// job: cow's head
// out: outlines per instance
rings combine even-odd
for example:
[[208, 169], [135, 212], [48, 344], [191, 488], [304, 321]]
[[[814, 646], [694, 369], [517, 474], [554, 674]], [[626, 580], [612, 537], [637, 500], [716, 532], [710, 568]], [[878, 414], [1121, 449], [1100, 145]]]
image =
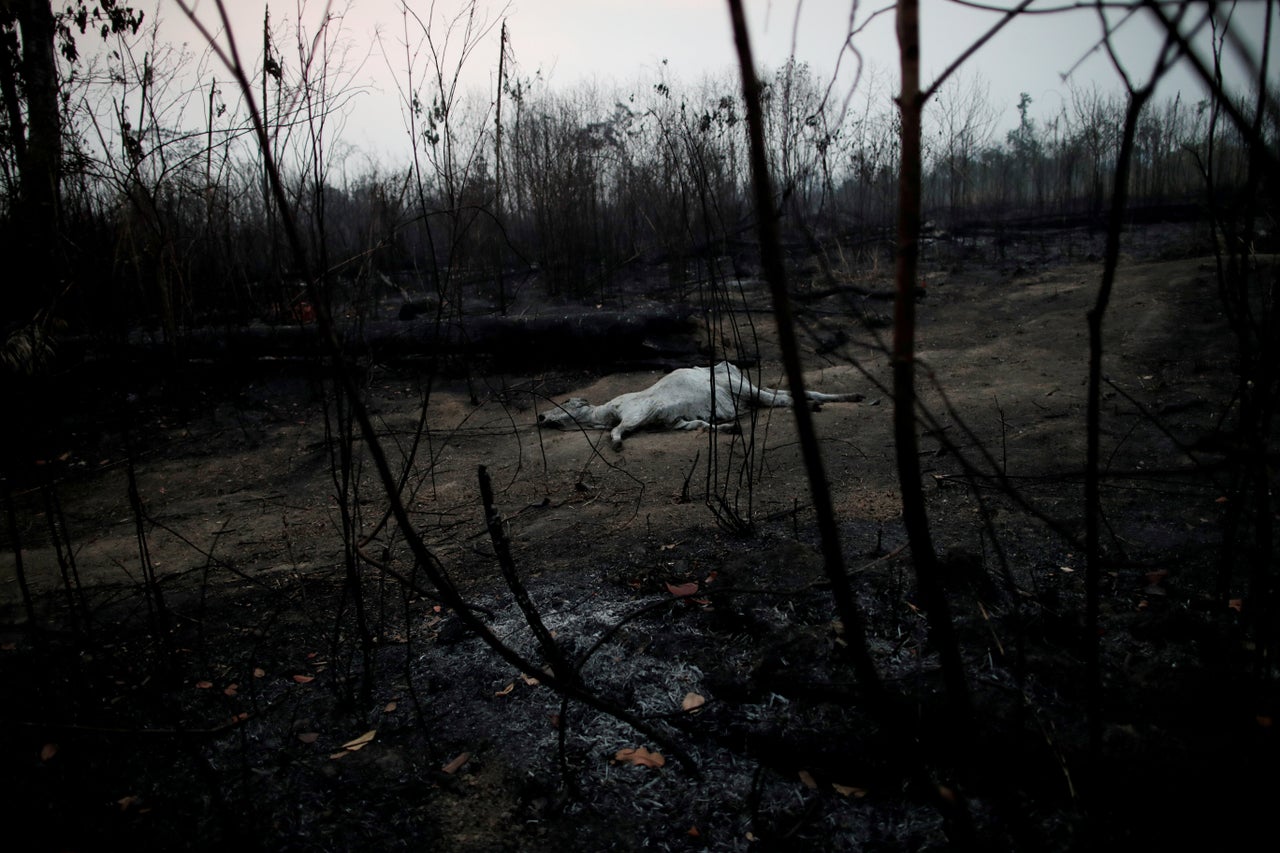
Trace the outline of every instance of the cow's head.
[[537, 420], [539, 427], [552, 427], [562, 429], [570, 429], [588, 421], [592, 407], [584, 398], [575, 397], [558, 404], [554, 408], [539, 414]]

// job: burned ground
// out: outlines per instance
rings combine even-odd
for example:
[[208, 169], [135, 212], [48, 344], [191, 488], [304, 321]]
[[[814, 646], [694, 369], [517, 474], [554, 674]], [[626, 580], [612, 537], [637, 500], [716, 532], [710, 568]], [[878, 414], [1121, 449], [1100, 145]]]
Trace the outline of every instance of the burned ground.
[[[3, 805], [10, 827], [30, 827], [38, 848], [177, 848], [541, 850], [720, 849], [926, 850], [947, 846], [932, 784], [962, 796], [989, 849], [1130, 849], [1176, 839], [1215, 850], [1251, 836], [1275, 793], [1273, 716], [1275, 685], [1258, 677], [1240, 612], [1214, 595], [1232, 467], [1233, 343], [1220, 310], [1212, 259], [1197, 252], [1189, 229], [1150, 229], [1122, 267], [1106, 326], [1104, 441], [1107, 568], [1102, 602], [1105, 749], [1090, 761], [1084, 722], [1082, 495], [1087, 328], [1100, 271], [1089, 236], [1076, 232], [1042, 238], [1002, 257], [982, 243], [930, 247], [918, 304], [925, 422], [921, 447], [935, 541], [944, 564], [977, 714], [971, 731], [957, 735], [916, 594], [897, 495], [886, 358], [878, 345], [886, 280], [796, 281], [807, 320], [806, 376], [814, 390], [863, 392], [864, 403], [825, 405], [816, 417], [846, 560], [876, 664], [917, 741], [931, 782], [923, 782], [873, 713], [840, 649], [843, 641], [816, 542], [809, 489], [789, 411], [762, 412], [737, 435], [637, 433], [615, 454], [604, 433], [538, 432], [535, 411], [571, 393], [596, 401], [650, 384], [662, 371], [579, 365], [474, 364], [468, 375], [425, 377], [413, 360], [363, 362], [369, 406], [393, 459], [405, 458], [429, 406], [404, 493], [417, 530], [496, 635], [541, 666], [541, 654], [500, 573], [478, 493], [477, 467], [490, 474], [515, 564], [542, 618], [591, 691], [643, 718], [692, 763], [606, 714], [560, 700], [537, 676], [508, 666], [433, 597], [383, 513], [378, 486], [358, 450], [347, 506], [362, 534], [344, 547], [335, 413], [325, 426], [325, 383], [311, 360], [269, 359], [233, 374], [194, 362], [183, 377], [116, 379], [48, 425], [41, 468], [14, 489], [15, 518], [3, 541]], [[776, 386], [782, 377], [763, 285], [744, 279], [740, 293], [756, 330], [762, 381]], [[33, 631], [22, 609], [14, 570], [19, 552], [35, 604]], [[640, 746], [663, 755], [659, 768], [618, 759], [619, 751]], [[714, 332], [747, 327], [743, 308], [716, 315]], [[361, 574], [359, 607], [347, 579], [348, 556]], [[161, 597], [146, 593], [144, 562], [154, 569]], [[58, 553], [79, 584], [64, 585]]]

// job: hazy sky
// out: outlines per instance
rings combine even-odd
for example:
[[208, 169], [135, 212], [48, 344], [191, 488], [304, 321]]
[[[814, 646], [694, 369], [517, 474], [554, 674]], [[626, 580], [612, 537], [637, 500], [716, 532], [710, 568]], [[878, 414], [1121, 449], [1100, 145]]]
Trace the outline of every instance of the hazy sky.
[[[734, 66], [735, 57], [725, 0], [514, 0], [508, 5], [481, 2], [481, 11], [490, 21], [507, 20], [512, 53], [523, 76], [541, 70], [556, 88], [587, 80], [630, 86], [654, 79], [664, 59], [670, 76], [694, 84], [705, 73], [719, 73]], [[1103, 50], [1095, 50], [1102, 32], [1096, 13], [1086, 10], [1057, 15], [1025, 17], [999, 34], [965, 65], [965, 75], [980, 74], [990, 86], [991, 100], [1002, 108], [1001, 128], [1013, 126], [1020, 92], [1031, 93], [1036, 113], [1056, 113], [1066, 89], [1062, 75], [1070, 70], [1074, 81], [1087, 85], [1094, 80], [1109, 91], [1121, 84]], [[354, 102], [346, 130], [347, 142], [395, 150], [403, 144], [404, 133], [394, 76], [404, 76], [404, 28], [399, 0], [350, 0], [331, 4], [342, 15], [353, 58], [363, 60], [355, 79], [370, 90]], [[759, 64], [777, 68], [792, 49], [822, 75], [832, 74], [841, 60], [852, 8], [857, 7], [859, 24], [882, 5], [831, 0], [746, 0]], [[921, 0], [923, 63], [927, 78], [939, 72], [1000, 17], [941, 0]], [[897, 58], [893, 14], [877, 16], [853, 42], [865, 61], [896, 78]], [[1141, 15], [1122, 27], [1117, 42], [1137, 83], [1146, 77], [1160, 37]], [[492, 90], [498, 56], [496, 28], [468, 63], [466, 79], [470, 88]], [[241, 42], [256, 46], [265, 3], [255, 0], [228, 0]], [[300, 17], [310, 33], [325, 3], [271, 2], [272, 20], [293, 22]], [[161, 0], [157, 15], [164, 23], [163, 36], [179, 41], [197, 41], [173, 0]], [[1237, 12], [1244, 33], [1258, 41], [1264, 4], [1244, 1]], [[1188, 73], [1176, 74], [1162, 92], [1182, 89], [1185, 98], [1200, 99], [1201, 91]], [[463, 0], [436, 0], [436, 16], [464, 7]], [[197, 14], [205, 21], [215, 21], [213, 2], [197, 0]], [[414, 0], [407, 5], [427, 20], [432, 3]], [[854, 56], [843, 52], [843, 68], [854, 68]], [[1064, 0], [1049, 0], [1036, 5], [1065, 5]], [[1273, 51], [1272, 68], [1280, 63], [1280, 52]]]

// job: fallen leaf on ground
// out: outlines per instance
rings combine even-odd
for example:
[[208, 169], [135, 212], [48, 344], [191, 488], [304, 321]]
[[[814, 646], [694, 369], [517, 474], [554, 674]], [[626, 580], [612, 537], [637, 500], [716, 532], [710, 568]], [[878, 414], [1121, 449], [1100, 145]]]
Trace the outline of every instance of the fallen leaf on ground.
[[453, 774], [464, 765], [468, 762], [471, 756], [470, 752], [462, 752], [451, 761], [442, 767], [441, 771], [447, 774]]
[[261, 678], [265, 677], [265, 670], [259, 667], [258, 667], [253, 670], [253, 678]]
[[682, 597], [692, 595], [697, 593], [699, 588], [696, 582], [683, 583], [685, 584], [674, 585], [670, 583], [666, 583], [666, 587], [671, 595], [678, 597]]
[[385, 713], [389, 713], [394, 712], [397, 708], [397, 704], [394, 700], [386, 704], [383, 709]]
[[659, 768], [665, 765], [665, 759], [660, 753], [652, 752], [643, 747], [625, 748], [618, 751], [613, 760], [619, 763], [629, 763], [636, 766], [643, 766]]
[[695, 693], [691, 692], [685, 695], [682, 701], [682, 710], [688, 712], [702, 707], [706, 701], [705, 697]]
[[309, 683], [314, 680], [314, 676], [307, 675], [295, 674], [292, 677], [295, 682], [301, 684]]
[[800, 780], [805, 787], [811, 790], [817, 790], [818, 786], [816, 781], [810, 772], [806, 770], [801, 770], [797, 772]]
[[47, 743], [42, 747], [40, 754], [40, 759], [42, 762], [46, 762], [52, 758], [58, 752], [58, 745], [55, 743]]
[[195, 683], [195, 687], [198, 689], [208, 689], [212, 687], [212, 682], [206, 680], [202, 680]]
[[354, 751], [361, 749], [373, 740], [377, 734], [377, 730], [370, 730], [362, 735], [344, 744], [343, 749]]
[[238, 685], [234, 683], [224, 688], [224, 694], [228, 696], [236, 696], [238, 692]]
[[319, 736], [319, 732], [307, 732], [303, 733], [299, 733], [297, 737], [300, 742], [307, 744], [315, 743]]
[[516, 683], [512, 682], [500, 690], [495, 692], [495, 697], [501, 697], [510, 694], [514, 689]]
[[536, 686], [540, 684], [539, 679], [530, 676], [522, 672], [521, 677], [528, 686]]
[[860, 798], [866, 796], [867, 790], [859, 787], [842, 785], [833, 783], [832, 788], [839, 794], [846, 797]]
[[1243, 606], [1243, 598], [1234, 598], [1229, 600], [1228, 604], [1228, 608], [1237, 612], [1242, 612]]

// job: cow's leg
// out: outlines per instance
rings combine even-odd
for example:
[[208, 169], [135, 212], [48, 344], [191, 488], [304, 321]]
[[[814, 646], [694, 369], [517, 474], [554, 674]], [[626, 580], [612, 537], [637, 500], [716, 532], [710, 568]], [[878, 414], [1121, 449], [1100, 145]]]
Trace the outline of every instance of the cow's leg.
[[765, 387], [756, 387], [744, 378], [743, 383], [743, 389], [746, 393], [745, 396], [752, 400], [758, 405], [764, 407], [790, 407], [793, 402], [792, 395], [786, 391]]
[[702, 429], [735, 433], [740, 431], [740, 424], [736, 419], [718, 423], [713, 423], [705, 420], [697, 419], [691, 419], [689, 420], [679, 420], [671, 428], [681, 430], [689, 430]]
[[[789, 392], [777, 389], [754, 386], [744, 378], [743, 383], [743, 390], [759, 405], [765, 407], [790, 407], [793, 403], [793, 397]], [[834, 394], [805, 390], [805, 398], [813, 403], [830, 402], [860, 402], [864, 399], [862, 394], [847, 393]]]
[[806, 397], [810, 400], [816, 402], [860, 402], [864, 399], [863, 395], [855, 393], [848, 393], [832, 394], [813, 391], [806, 391]]
[[716, 367], [718, 381], [727, 389], [735, 400], [750, 401], [758, 406], [769, 407], [789, 407], [792, 403], [792, 397], [788, 392], [772, 388], [755, 386], [746, 375], [728, 363], [723, 362]]
[[623, 445], [622, 440], [627, 430], [627, 426], [626, 422], [621, 422], [611, 430], [611, 441], [614, 451], [621, 452]]
[[635, 431], [645, 425], [649, 419], [642, 417], [628, 417], [625, 413], [619, 422], [611, 431], [611, 436], [612, 446], [614, 450], [620, 452], [623, 445], [622, 441], [624, 436], [629, 433]]

